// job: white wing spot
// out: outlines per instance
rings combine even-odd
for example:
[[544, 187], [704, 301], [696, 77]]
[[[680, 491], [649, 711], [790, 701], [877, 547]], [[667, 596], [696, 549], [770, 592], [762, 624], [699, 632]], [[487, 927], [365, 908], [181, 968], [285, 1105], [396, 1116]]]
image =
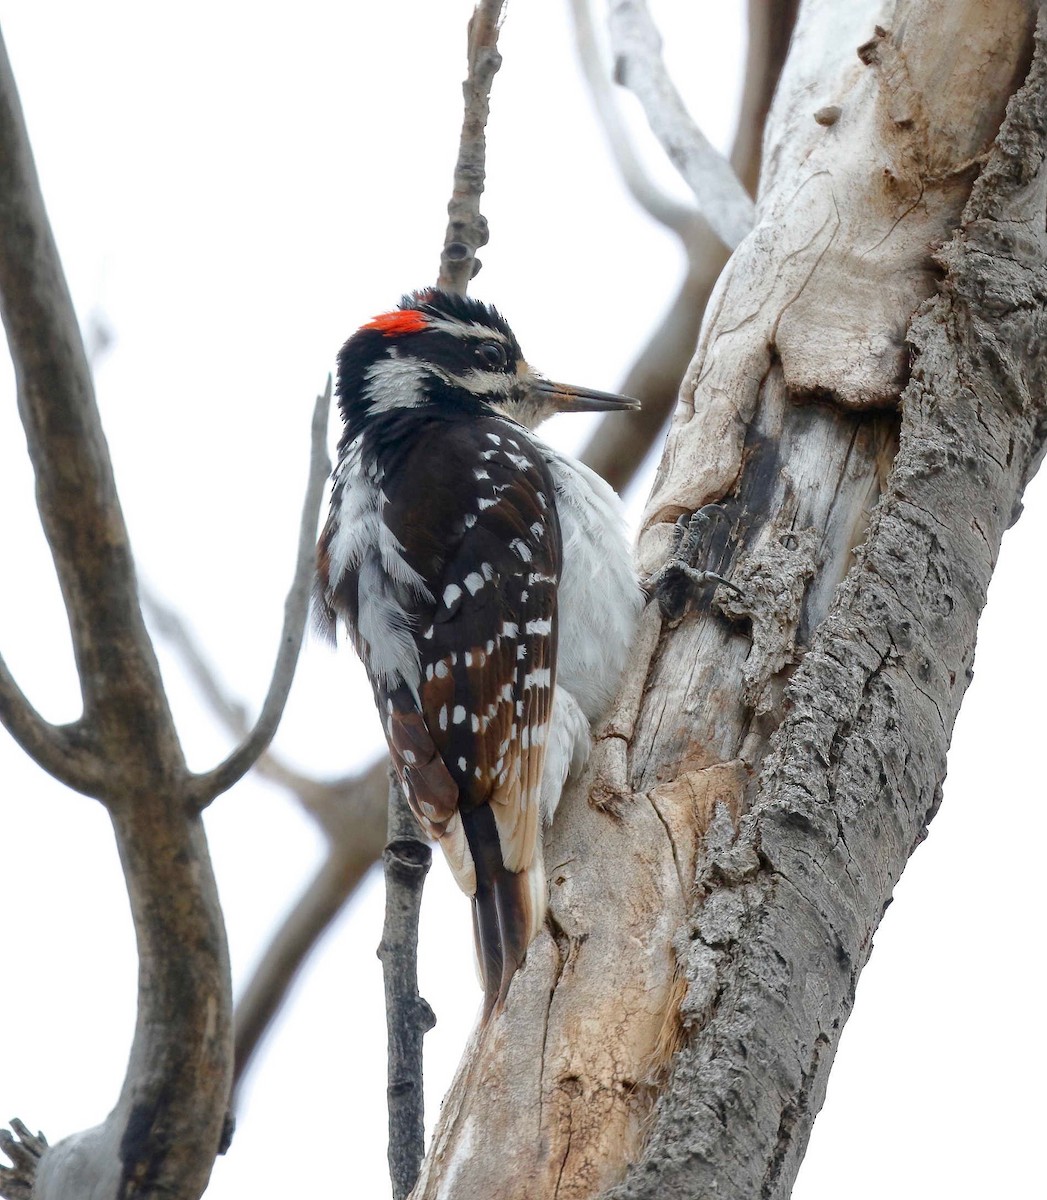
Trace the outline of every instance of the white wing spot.
[[443, 595], [443, 603], [445, 607], [450, 607], [462, 596], [461, 588], [455, 584], [450, 584], [445, 587]]
[[478, 468], [473, 471], [474, 477], [477, 481], [491, 478], [488, 471], [482, 468]]
[[446, 731], [448, 727], [448, 710], [447, 705], [443, 705], [440, 709], [438, 719], [439, 727], [442, 731]]
[[471, 572], [464, 579], [464, 585], [471, 595], [475, 595], [484, 585], [484, 577], [478, 572]]
[[528, 621], [525, 625], [525, 630], [528, 634], [544, 636], [550, 634], [552, 626], [551, 618], [542, 618]]
[[462, 705], [456, 705], [453, 711], [452, 720], [454, 724], [460, 724], [464, 723], [466, 714], [465, 709]]

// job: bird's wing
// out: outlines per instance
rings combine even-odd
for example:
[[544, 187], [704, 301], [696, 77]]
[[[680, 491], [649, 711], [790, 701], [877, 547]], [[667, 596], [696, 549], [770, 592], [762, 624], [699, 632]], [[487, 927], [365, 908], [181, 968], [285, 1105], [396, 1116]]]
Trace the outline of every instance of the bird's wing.
[[[556, 663], [556, 591], [560, 570], [561, 544], [548, 468], [528, 434], [510, 423], [493, 417], [436, 425], [382, 482], [382, 520], [412, 580], [422, 580], [425, 589], [400, 587], [401, 602], [412, 607], [401, 624], [409, 631], [418, 662], [417, 684], [370, 672], [392, 756], [413, 810], [425, 829], [441, 841], [460, 886], [474, 897], [478, 952], [487, 996], [502, 995], [544, 916], [545, 889], [540, 850], [541, 821], [539, 799]], [[382, 579], [358, 577], [358, 609], [365, 604], [365, 587], [397, 590], [386, 569]], [[358, 637], [365, 664], [374, 660]]]

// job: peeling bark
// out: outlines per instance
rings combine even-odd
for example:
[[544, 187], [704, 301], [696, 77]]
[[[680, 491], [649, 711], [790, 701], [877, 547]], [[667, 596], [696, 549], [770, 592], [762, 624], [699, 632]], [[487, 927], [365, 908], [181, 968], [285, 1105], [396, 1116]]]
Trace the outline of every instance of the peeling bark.
[[511, 988], [507, 1010], [469, 1045], [415, 1193], [415, 1197], [662, 1197], [785, 1198], [790, 1192], [875, 928], [902, 869], [939, 803], [948, 741], [973, 660], [975, 630], [1001, 537], [1043, 449], [1047, 173], [1044, 45], [1001, 130], [1006, 102], [1031, 65], [1034, 14], [1024, 3], [867, 3], [843, 6], [811, 0], [801, 10], [793, 48], [771, 116], [756, 230], [739, 248], [713, 298], [646, 519], [641, 555], [646, 570], [658, 564], [676, 516], [715, 501], [731, 521], [736, 556], [723, 572], [743, 589], [737, 601], [720, 588], [715, 599], [734, 619], [699, 611], [668, 632], [649, 611], [618, 708], [603, 733], [586, 779], [565, 798], [547, 845], [551, 919]]

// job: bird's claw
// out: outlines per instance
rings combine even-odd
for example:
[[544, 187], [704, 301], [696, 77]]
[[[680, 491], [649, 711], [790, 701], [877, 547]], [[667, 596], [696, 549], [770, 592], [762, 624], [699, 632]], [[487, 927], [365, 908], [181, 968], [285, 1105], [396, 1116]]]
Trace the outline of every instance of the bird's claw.
[[[690, 514], [682, 514], [677, 520], [673, 532], [669, 557], [660, 569], [646, 581], [645, 588], [650, 599], [657, 598], [663, 617], [670, 621], [678, 621], [683, 614], [689, 595], [698, 590], [699, 595], [712, 585], [726, 587], [740, 596], [743, 590], [717, 572], [698, 564], [722, 557], [730, 531], [730, 518], [720, 505], [709, 505]], [[712, 545], [718, 524], [728, 524], [722, 547]]]

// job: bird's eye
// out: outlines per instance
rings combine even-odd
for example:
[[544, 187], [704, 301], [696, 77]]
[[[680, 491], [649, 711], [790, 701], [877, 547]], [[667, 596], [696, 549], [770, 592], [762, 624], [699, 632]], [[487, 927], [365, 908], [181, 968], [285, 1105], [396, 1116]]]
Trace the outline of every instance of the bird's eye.
[[485, 366], [495, 369], [503, 369], [507, 364], [507, 354], [504, 346], [497, 342], [482, 342], [476, 349], [476, 356]]

